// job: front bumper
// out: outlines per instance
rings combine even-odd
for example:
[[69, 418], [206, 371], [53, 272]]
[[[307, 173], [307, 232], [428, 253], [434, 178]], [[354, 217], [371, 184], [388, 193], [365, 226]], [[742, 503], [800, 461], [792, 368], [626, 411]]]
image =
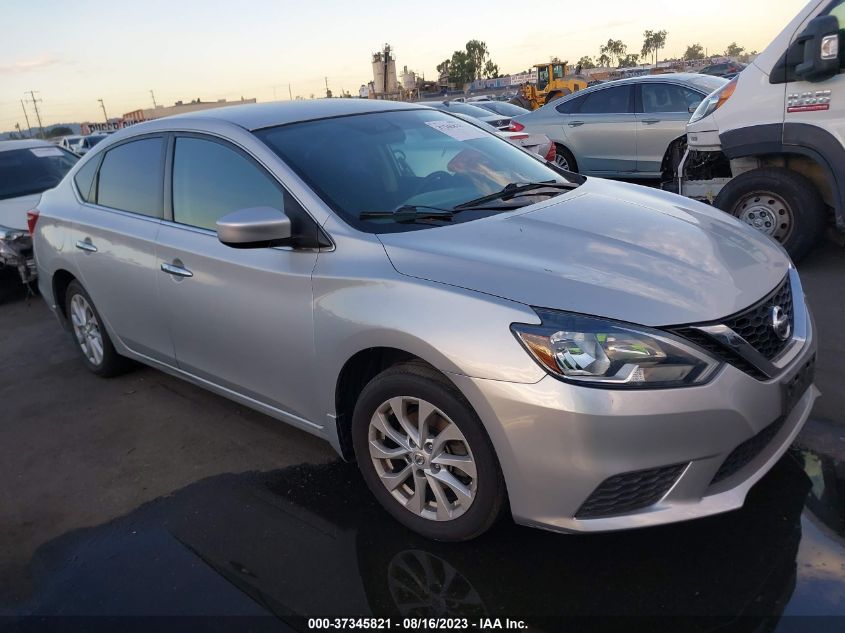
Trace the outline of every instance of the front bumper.
[[[625, 391], [588, 388], [564, 383], [548, 376], [533, 384], [518, 384], [453, 375], [452, 379], [478, 412], [496, 450], [507, 486], [513, 517], [519, 523], [559, 531], [593, 532], [641, 527], [682, 521], [741, 508], [749, 489], [776, 463], [802, 428], [820, 392], [810, 383], [787, 413], [783, 411], [782, 386], [794, 378], [816, 355], [812, 324], [808, 318], [808, 335], [800, 352], [777, 377], [763, 382], [726, 363], [709, 383], [696, 387], [662, 390]], [[680, 466], [667, 489], [651, 505], [620, 514], [583, 518], [582, 506], [604, 482], [619, 475], [669, 467]], [[744, 444], [755, 449], [739, 467], [727, 474], [719, 468]]]

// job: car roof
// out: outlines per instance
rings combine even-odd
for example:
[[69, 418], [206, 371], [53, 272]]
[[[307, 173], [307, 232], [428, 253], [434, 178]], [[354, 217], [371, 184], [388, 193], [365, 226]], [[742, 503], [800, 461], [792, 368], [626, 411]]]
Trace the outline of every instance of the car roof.
[[424, 104], [408, 103], [371, 99], [336, 98], [332, 99], [297, 100], [282, 102], [273, 102], [230, 106], [181, 114], [158, 120], [197, 119], [210, 119], [232, 123], [251, 131], [263, 128], [317, 119], [385, 111], [418, 109]]
[[0, 141], [0, 152], [41, 147], [55, 147], [55, 144], [51, 143], [51, 142], [38, 139], [28, 139], [24, 140], [10, 140]]

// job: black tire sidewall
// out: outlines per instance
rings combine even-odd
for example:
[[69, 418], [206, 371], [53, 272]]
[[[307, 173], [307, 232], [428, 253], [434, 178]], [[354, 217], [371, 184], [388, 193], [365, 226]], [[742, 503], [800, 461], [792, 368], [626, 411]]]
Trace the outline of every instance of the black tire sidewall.
[[[363, 390], [355, 406], [352, 423], [352, 437], [358, 466], [367, 485], [384, 508], [401, 523], [426, 537], [446, 541], [459, 541], [474, 538], [488, 529], [499, 516], [505, 497], [502, 475], [491, 443], [478, 417], [455, 387], [424, 373], [419, 373], [413, 368], [405, 369], [400, 367], [387, 370], [372, 380]], [[437, 406], [457, 425], [469, 443], [477, 469], [477, 485], [475, 498], [469, 509], [461, 516], [453, 520], [440, 522], [422, 518], [405, 509], [387, 490], [381, 482], [369, 455], [368, 440], [369, 422], [376, 408], [390, 398], [398, 396], [420, 397]]]
[[818, 243], [823, 234], [826, 220], [826, 208], [822, 199], [812, 182], [800, 174], [784, 168], [762, 168], [741, 174], [726, 184], [714, 201], [714, 206], [736, 217], [734, 208], [744, 197], [755, 192], [770, 192], [782, 198], [787, 204], [792, 215], [792, 229], [787, 239], [781, 243], [794, 261], [799, 261], [811, 251]]
[[[67, 327], [72, 341], [75, 346], [80, 357], [85, 365], [91, 372], [101, 376], [111, 376], [121, 372], [125, 369], [124, 359], [118, 355], [113, 345], [96, 306], [88, 293], [78, 281], [74, 280], [68, 286], [65, 298], [65, 309], [67, 317]], [[71, 317], [71, 300], [77, 294], [82, 296], [89, 304], [96, 320], [102, 338], [103, 348], [103, 361], [98, 365], [93, 364], [83, 353], [75, 332]]]
[[[576, 161], [573, 155], [570, 150], [562, 145], [555, 143], [556, 153], [562, 156], [567, 160], [568, 164], [568, 171], [574, 173], [578, 173], [578, 169]], [[558, 167], [563, 168], [559, 164]]]

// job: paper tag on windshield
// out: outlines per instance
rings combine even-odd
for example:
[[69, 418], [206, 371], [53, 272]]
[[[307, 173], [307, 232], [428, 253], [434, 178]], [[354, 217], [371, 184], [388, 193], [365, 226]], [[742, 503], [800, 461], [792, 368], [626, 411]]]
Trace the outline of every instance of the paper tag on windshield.
[[484, 138], [489, 135], [486, 132], [475, 126], [461, 121], [447, 121], [440, 120], [424, 122], [429, 126], [457, 140], [462, 141]]
[[49, 157], [59, 157], [63, 156], [63, 152], [59, 148], [51, 147], [42, 147], [40, 148], [31, 148], [30, 150], [35, 156], [40, 158]]

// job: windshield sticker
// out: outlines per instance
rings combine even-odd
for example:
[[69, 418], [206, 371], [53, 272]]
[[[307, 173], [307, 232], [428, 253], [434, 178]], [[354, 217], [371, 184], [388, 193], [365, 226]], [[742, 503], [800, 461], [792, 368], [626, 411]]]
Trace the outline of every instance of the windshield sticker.
[[60, 149], [53, 147], [44, 147], [40, 148], [31, 148], [30, 150], [35, 156], [39, 158], [52, 157], [62, 157], [63, 153]]
[[483, 138], [489, 134], [479, 128], [461, 121], [445, 121], [440, 120], [424, 122], [425, 124], [459, 141], [464, 141]]

